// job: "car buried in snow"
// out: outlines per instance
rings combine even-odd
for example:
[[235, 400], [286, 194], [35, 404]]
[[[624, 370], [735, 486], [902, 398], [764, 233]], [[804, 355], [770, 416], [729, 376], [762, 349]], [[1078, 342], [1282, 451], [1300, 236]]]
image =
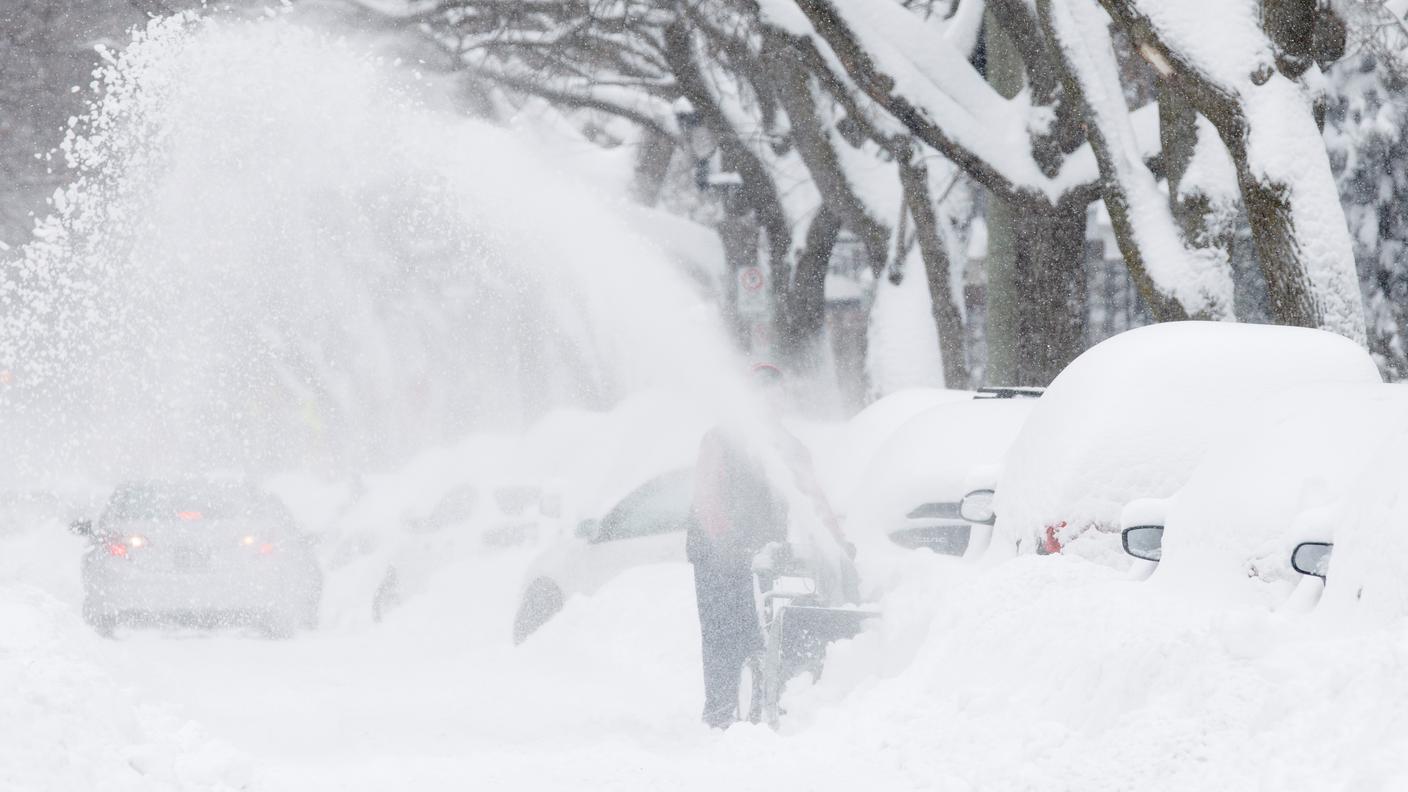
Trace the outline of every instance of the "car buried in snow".
[[[1360, 448], [1354, 463], [1354, 476], [1334, 503], [1326, 507], [1316, 530], [1299, 531], [1295, 537], [1301, 540], [1290, 553], [1289, 565], [1307, 580], [1320, 581], [1310, 587], [1317, 610], [1329, 611], [1336, 617], [1396, 622], [1408, 615], [1408, 571], [1402, 550], [1402, 530], [1408, 523], [1408, 445], [1408, 417], [1401, 412], [1380, 423], [1373, 442]], [[1408, 385], [1393, 385], [1394, 390], [1408, 390]]]
[[1168, 585], [1182, 585], [1226, 601], [1248, 600], [1275, 608], [1292, 600], [1304, 574], [1325, 577], [1331, 541], [1337, 541], [1345, 516], [1344, 504], [1366, 472], [1374, 453], [1388, 439], [1408, 435], [1408, 386], [1380, 384], [1317, 384], [1291, 388], [1262, 401], [1239, 428], [1212, 446], [1176, 496], [1160, 501], [1136, 501], [1125, 508], [1123, 542], [1127, 553], [1145, 562], [1143, 571]]
[[1324, 383], [1383, 385], [1376, 366], [1364, 349], [1348, 339], [1323, 331], [1292, 327], [1189, 321], [1152, 325], [1117, 335], [1086, 351], [1062, 371], [1045, 391], [1002, 461], [991, 508], [996, 520], [993, 547], [1002, 552], [1071, 553], [1119, 567], [1130, 563], [1121, 545], [1121, 527], [1121, 517], [1125, 506], [1139, 499], [1168, 499], [1181, 489], [1212, 447], [1253, 419], [1265, 398], [1297, 386]]
[[450, 562], [461, 555], [534, 543], [557, 514], [554, 496], [546, 496], [543, 485], [528, 481], [463, 482], [446, 492], [428, 513], [410, 514], [402, 520], [399, 535], [384, 574], [373, 596], [373, 618], [378, 621], [405, 599], [416, 595]]
[[116, 488], [97, 522], [74, 522], [73, 529], [89, 539], [82, 561], [83, 617], [102, 635], [111, 636], [120, 624], [179, 624], [206, 627], [257, 625], [278, 638], [316, 626], [322, 590], [322, 573], [313, 551], [313, 537], [300, 531], [286, 507], [274, 497], [248, 484], [189, 479], [133, 482]]
[[[988, 545], [990, 520], [977, 513], [964, 514], [961, 505], [976, 475], [980, 478], [1001, 460], [1037, 402], [1041, 389], [985, 388], [964, 400], [942, 403], [908, 420], [881, 445], [859, 483], [846, 518], [848, 538], [857, 543], [891, 544], [910, 549], [925, 548], [941, 554], [958, 556], [981, 553]], [[976, 497], [970, 504], [970, 510], [977, 506]]]
[[514, 642], [521, 643], [559, 612], [570, 596], [591, 594], [626, 569], [649, 564], [686, 561], [684, 533], [690, 523], [695, 475], [693, 469], [678, 469], [648, 480], [620, 499], [601, 517], [580, 520], [573, 536], [544, 552], [530, 564], [514, 621]]
[[848, 513], [853, 501], [865, 495], [859, 485], [881, 450], [910, 420], [943, 404], [970, 401], [976, 393], [972, 391], [924, 387], [910, 387], [891, 392], [867, 405], [847, 421], [844, 427], [845, 453], [838, 462], [839, 466], [831, 478], [834, 483], [830, 493], [832, 507], [840, 514]]

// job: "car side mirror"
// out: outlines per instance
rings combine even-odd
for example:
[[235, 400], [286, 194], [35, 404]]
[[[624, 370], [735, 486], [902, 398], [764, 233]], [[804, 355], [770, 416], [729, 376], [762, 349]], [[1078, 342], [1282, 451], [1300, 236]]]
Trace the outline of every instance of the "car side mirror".
[[1317, 542], [1303, 542], [1294, 548], [1291, 558], [1291, 565], [1298, 573], [1325, 579], [1327, 574], [1333, 548], [1333, 543]]
[[1122, 544], [1126, 553], [1138, 559], [1160, 562], [1162, 553], [1162, 535], [1165, 527], [1156, 525], [1126, 527], [1122, 532]]
[[93, 525], [91, 520], [87, 519], [80, 519], [72, 522], [69, 527], [71, 532], [80, 536], [93, 536]]
[[995, 492], [990, 489], [981, 489], [969, 492], [961, 501], [959, 510], [961, 518], [973, 524], [990, 525], [995, 524], [995, 514], [993, 507]]
[[578, 523], [575, 533], [576, 537], [593, 543], [601, 541], [604, 535], [602, 529], [600, 520], [594, 519], [585, 519]]

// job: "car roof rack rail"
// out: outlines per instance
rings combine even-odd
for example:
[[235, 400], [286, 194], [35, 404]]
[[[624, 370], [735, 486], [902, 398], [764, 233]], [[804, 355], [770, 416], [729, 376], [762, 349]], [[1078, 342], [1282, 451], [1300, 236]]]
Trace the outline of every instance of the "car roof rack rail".
[[993, 386], [977, 388], [974, 399], [1002, 399], [1025, 398], [1036, 398], [1041, 396], [1045, 389], [1041, 387], [1017, 386]]

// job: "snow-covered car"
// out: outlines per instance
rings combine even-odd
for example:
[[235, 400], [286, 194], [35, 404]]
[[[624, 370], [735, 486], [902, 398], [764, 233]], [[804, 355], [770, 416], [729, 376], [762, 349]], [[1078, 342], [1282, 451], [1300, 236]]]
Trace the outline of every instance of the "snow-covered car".
[[277, 499], [249, 485], [198, 480], [140, 481], [121, 486], [112, 494], [97, 523], [79, 522], [74, 528], [90, 538], [82, 562], [84, 619], [100, 633], [109, 636], [119, 624], [176, 622], [204, 626], [256, 624], [279, 636], [316, 626], [322, 588], [322, 573], [313, 551], [313, 539], [300, 531], [286, 508]]
[[399, 537], [384, 576], [373, 597], [373, 617], [378, 620], [404, 598], [415, 594], [446, 564], [463, 553], [535, 543], [543, 531], [544, 521], [556, 516], [551, 506], [544, 515], [544, 488], [533, 482], [506, 482], [483, 484], [470, 482], [458, 485], [445, 494], [427, 514], [410, 514], [403, 520]]
[[940, 553], [961, 556], [968, 552], [981, 553], [990, 538], [985, 525], [981, 532], [960, 514], [960, 504], [968, 491], [972, 471], [998, 464], [1034, 407], [1040, 392], [1003, 389], [982, 391], [963, 400], [946, 402], [909, 419], [882, 444], [858, 484], [846, 521], [848, 539], [862, 544], [884, 539], [906, 548], [927, 548]]
[[[1408, 568], [1402, 548], [1404, 527], [1408, 525], [1408, 422], [1400, 399], [1397, 414], [1380, 423], [1374, 445], [1361, 449], [1353, 461], [1353, 480], [1333, 503], [1327, 504], [1294, 538], [1305, 540], [1292, 551], [1291, 564], [1300, 574], [1324, 579], [1323, 587], [1312, 583], [1311, 589], [1319, 593], [1316, 608], [1332, 620], [1397, 621], [1408, 615]], [[1396, 385], [1387, 388], [1408, 390], [1408, 386]]]
[[[1160, 504], [1146, 501], [1127, 506], [1124, 522], [1137, 524], [1125, 529], [1125, 548], [1133, 556], [1160, 564], [1150, 579], [1224, 601], [1248, 600], [1273, 607], [1287, 601], [1301, 580], [1294, 568], [1295, 548], [1302, 543], [1334, 541], [1342, 514], [1341, 503], [1364, 473], [1364, 469], [1385, 437], [1408, 433], [1408, 386], [1377, 384], [1324, 384], [1295, 387], [1270, 397], [1246, 416], [1242, 425], [1212, 445], [1178, 493]], [[1305, 550], [1300, 563], [1313, 569], [1312, 550]]]
[[514, 641], [521, 642], [555, 615], [572, 595], [590, 594], [624, 570], [635, 566], [685, 560], [684, 533], [690, 521], [695, 475], [693, 469], [680, 469], [656, 477], [639, 486], [619, 501], [601, 519], [585, 519], [578, 524], [575, 535], [543, 553], [529, 566], [514, 623]]
[[1043, 395], [1001, 464], [993, 505], [996, 518], [994, 548], [1006, 552], [1071, 552], [1122, 567], [1129, 562], [1120, 545], [1120, 516], [1125, 505], [1139, 498], [1170, 498], [1184, 485], [1210, 448], [1251, 420], [1267, 397], [1295, 386], [1319, 383], [1382, 384], [1375, 363], [1361, 346], [1336, 334], [1304, 328], [1209, 322], [1178, 322], [1148, 326], [1115, 336], [1085, 352], [1060, 373]]
[[832, 508], [839, 514], [847, 514], [856, 495], [860, 494], [858, 484], [880, 450], [900, 428], [913, 418], [943, 404], [970, 400], [975, 394], [971, 391], [918, 387], [896, 390], [876, 400], [850, 418], [844, 426], [844, 451], [833, 475], [829, 477], [834, 483], [830, 492]]

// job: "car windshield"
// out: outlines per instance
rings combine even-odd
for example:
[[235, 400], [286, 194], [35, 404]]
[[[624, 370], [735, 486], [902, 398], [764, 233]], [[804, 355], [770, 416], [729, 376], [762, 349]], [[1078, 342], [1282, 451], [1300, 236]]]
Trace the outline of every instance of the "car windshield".
[[602, 521], [603, 529], [611, 539], [622, 539], [670, 532], [684, 529], [691, 508], [694, 479], [694, 471], [686, 469], [663, 475], [643, 485], [624, 498]]

